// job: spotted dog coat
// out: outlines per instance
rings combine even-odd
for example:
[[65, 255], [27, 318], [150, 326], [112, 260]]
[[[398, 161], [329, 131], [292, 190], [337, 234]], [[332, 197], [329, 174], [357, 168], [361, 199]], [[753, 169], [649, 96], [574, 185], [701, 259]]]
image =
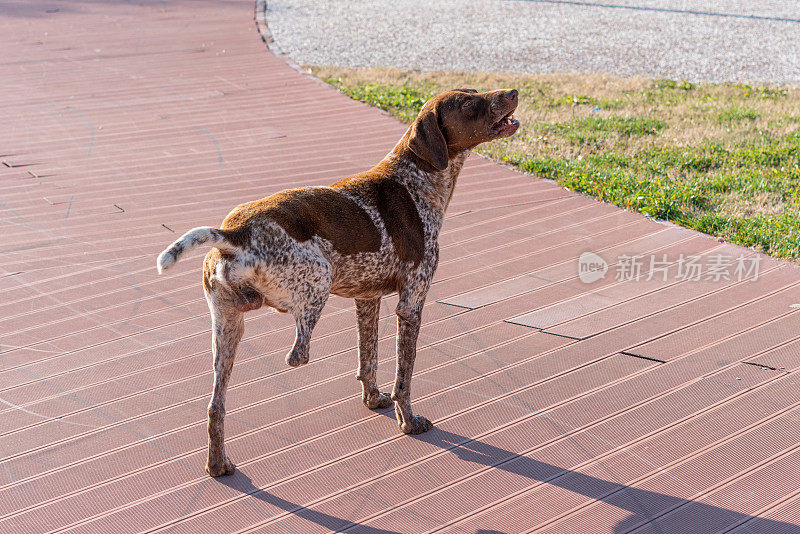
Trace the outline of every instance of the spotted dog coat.
[[[362, 383], [362, 400], [369, 409], [394, 407], [401, 431], [416, 434], [429, 430], [431, 422], [411, 411], [410, 386], [423, 305], [438, 261], [438, 235], [459, 174], [470, 149], [483, 142], [512, 135], [519, 126], [512, 116], [517, 104], [517, 90], [503, 90], [481, 93], [468, 89], [458, 89], [438, 95], [427, 102], [412, 125], [390, 153], [374, 168], [324, 187], [308, 187], [283, 191], [261, 200], [240, 205], [227, 216], [219, 228], [201, 227], [189, 231], [158, 256], [159, 273], [171, 268], [186, 251], [204, 244], [214, 247], [203, 260], [203, 286], [212, 317], [212, 348], [215, 380], [208, 410], [209, 447], [206, 470], [212, 477], [233, 473], [235, 468], [224, 452], [225, 395], [237, 347], [244, 330], [243, 314], [266, 305], [293, 315], [296, 321], [296, 341], [285, 359], [291, 367], [308, 363], [310, 336], [330, 293], [355, 299], [358, 324], [358, 378]], [[396, 379], [391, 395], [378, 391], [376, 379], [379, 305], [382, 296], [395, 292], [399, 293]]]

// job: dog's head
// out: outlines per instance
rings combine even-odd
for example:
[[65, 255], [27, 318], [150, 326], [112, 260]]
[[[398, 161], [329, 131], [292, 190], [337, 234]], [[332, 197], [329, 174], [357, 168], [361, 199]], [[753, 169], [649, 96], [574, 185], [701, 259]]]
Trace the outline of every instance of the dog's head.
[[518, 102], [518, 90], [499, 90], [480, 93], [473, 89], [455, 89], [438, 95], [427, 101], [409, 130], [407, 143], [408, 149], [431, 166], [439, 170], [447, 168], [449, 159], [484, 142], [513, 135], [518, 130], [519, 122], [512, 117]]

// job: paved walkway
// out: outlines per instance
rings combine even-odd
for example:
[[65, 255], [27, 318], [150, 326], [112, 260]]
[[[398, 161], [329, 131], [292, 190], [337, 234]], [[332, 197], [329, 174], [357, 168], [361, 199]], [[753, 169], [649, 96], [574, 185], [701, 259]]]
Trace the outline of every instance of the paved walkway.
[[793, 0], [752, 1], [748, 0], [609, 0], [589, 1], [567, 0], [452, 0], [432, 2], [425, 0], [359, 1], [349, 0], [268, 0], [270, 25], [279, 46], [299, 64], [350, 66], [390, 66], [407, 69], [539, 73], [580, 71], [701, 81], [764, 82], [800, 85], [800, 2]]
[[[250, 316], [228, 397], [227, 446], [239, 469], [234, 477], [217, 480], [204, 476], [205, 411], [211, 384], [208, 316], [199, 280], [201, 251], [194, 252], [166, 276], [156, 276], [155, 256], [179, 231], [221, 220], [232, 206], [288, 186], [327, 183], [377, 162], [404, 130], [399, 123], [300, 74], [266, 51], [254, 27], [251, 1], [223, 2], [48, 2], [5, 4], [0, 15], [0, 117], [0, 295], [0, 532], [131, 532], [159, 530], [190, 532], [522, 532], [532, 528], [561, 532], [800, 532], [800, 323], [797, 268], [679, 228], [664, 226], [472, 156], [461, 180], [442, 236], [441, 264], [425, 312], [414, 385], [416, 405], [437, 427], [419, 438], [399, 435], [390, 410], [375, 414], [361, 407], [355, 373], [356, 336], [352, 302], [334, 297], [317, 327], [309, 366], [289, 370], [282, 359], [294, 336], [290, 318], [264, 310]], [[705, 270], [700, 281], [681, 281], [674, 268], [647, 280], [615, 280], [626, 255], [658, 260], [676, 261], [681, 256], [697, 255]], [[760, 258], [758, 279], [705, 279], [716, 257], [737, 258]], [[381, 383], [392, 380], [393, 298], [387, 299], [381, 322]], [[578, 257], [586, 251], [583, 279], [610, 263], [605, 276], [588, 285], [579, 278]]]

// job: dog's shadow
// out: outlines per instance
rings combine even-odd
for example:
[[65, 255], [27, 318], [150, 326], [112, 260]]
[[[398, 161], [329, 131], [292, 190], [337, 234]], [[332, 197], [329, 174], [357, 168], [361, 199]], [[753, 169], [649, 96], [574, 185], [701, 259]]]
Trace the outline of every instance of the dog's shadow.
[[[783, 534], [800, 534], [800, 525], [757, 517], [719, 507], [633, 487], [617, 482], [602, 479], [529, 458], [483, 442], [434, 427], [429, 431], [419, 436], [410, 436], [405, 439], [417, 439], [441, 448], [465, 461], [507, 471], [526, 478], [568, 490], [595, 500], [601, 500], [630, 512], [627, 517], [615, 525], [614, 532], [625, 532], [643, 523], [648, 524], [653, 532], [667, 532], [659, 523], [657, 518], [663, 510], [682, 509], [684, 517], [691, 517], [693, 524], [717, 526], [721, 528], [746, 522], [747, 531], [758, 532], [779, 532]], [[251, 480], [238, 470], [233, 476], [217, 479], [232, 488], [334, 531], [358, 527], [358, 532], [374, 534], [398, 534], [391, 531], [361, 525], [350, 520], [315, 511], [285, 500], [254, 486]], [[504, 534], [496, 530], [477, 530], [478, 533]], [[395, 416], [390, 409], [383, 414], [389, 417]], [[489, 529], [493, 525], [483, 525]]]
[[[255, 486], [247, 475], [237, 468], [236, 472], [231, 476], [218, 477], [216, 480], [236, 490], [309, 521], [317, 524], [335, 532], [355, 525], [351, 521], [328, 514], [316, 511], [286, 500]], [[361, 524], [359, 531], [370, 534], [401, 534], [399, 532], [369, 527]]]
[[504, 470], [508, 472], [585, 496], [593, 500], [601, 500], [629, 512], [627, 517], [615, 525], [614, 533], [626, 532], [641, 524], [647, 524], [653, 532], [664, 533], [668, 532], [667, 528], [659, 525], [658, 517], [664, 511], [681, 507], [682, 517], [690, 517], [695, 525], [717, 526], [721, 528], [746, 522], [746, 531], [757, 532], [779, 532], [783, 534], [800, 534], [800, 525], [753, 516], [719, 507], [633, 487], [620, 483], [591, 476], [575, 471], [536, 460], [475, 440], [434, 427], [427, 433], [416, 438], [444, 449], [457, 456], [462, 460]]

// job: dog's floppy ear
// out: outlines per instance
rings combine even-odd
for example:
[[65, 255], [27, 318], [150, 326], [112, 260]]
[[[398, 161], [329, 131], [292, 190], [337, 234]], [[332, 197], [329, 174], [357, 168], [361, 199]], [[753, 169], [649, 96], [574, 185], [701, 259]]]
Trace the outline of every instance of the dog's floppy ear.
[[408, 145], [410, 150], [416, 155], [437, 169], [442, 170], [446, 169], [449, 161], [447, 145], [443, 134], [439, 126], [437, 112], [434, 110], [429, 110], [418, 117], [412, 125]]

